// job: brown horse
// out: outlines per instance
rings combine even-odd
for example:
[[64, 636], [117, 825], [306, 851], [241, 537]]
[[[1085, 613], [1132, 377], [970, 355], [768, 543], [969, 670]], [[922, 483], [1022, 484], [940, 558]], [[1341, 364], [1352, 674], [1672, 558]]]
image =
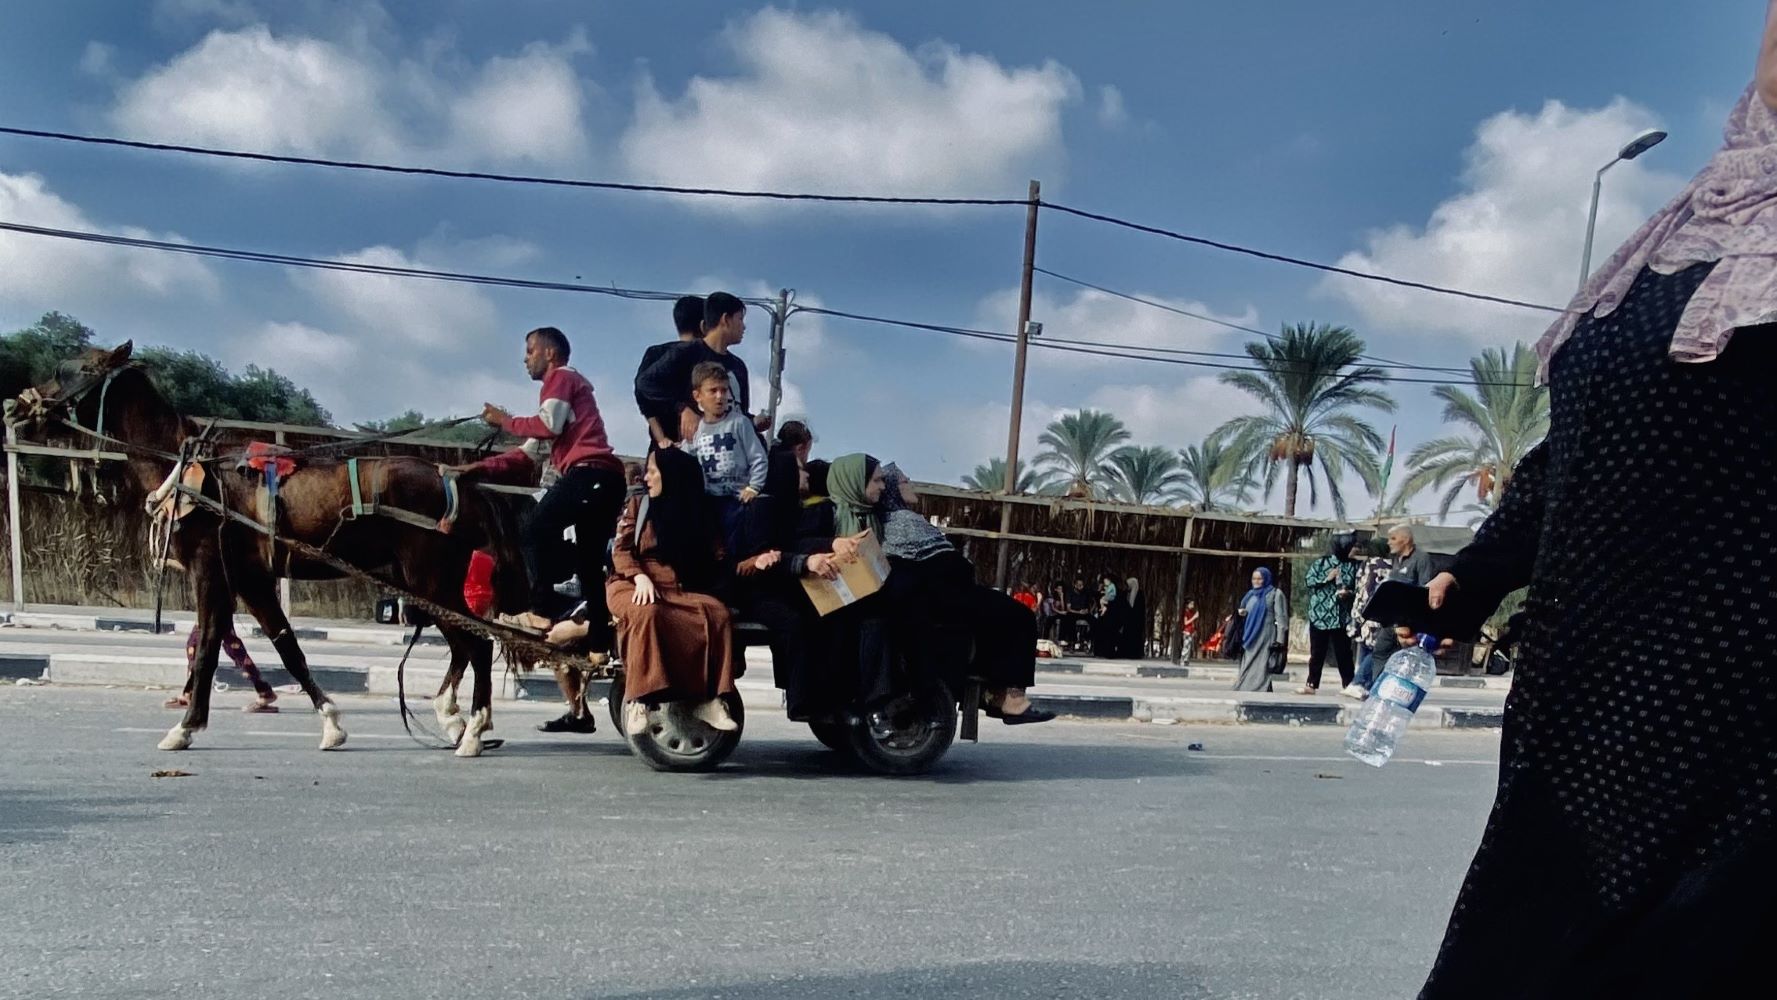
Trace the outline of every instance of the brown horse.
[[[526, 603], [518, 554], [507, 500], [466, 486], [460, 490], [456, 522], [449, 534], [372, 512], [352, 517], [355, 493], [346, 460], [301, 457], [296, 469], [282, 479], [275, 523], [278, 536], [310, 545], [456, 613], [468, 614], [462, 589], [473, 550], [495, 549], [499, 604], [510, 609]], [[201, 623], [191, 701], [184, 716], [158, 745], [163, 751], [188, 749], [194, 732], [206, 728], [220, 644], [239, 598], [269, 637], [287, 672], [310, 698], [322, 720], [321, 750], [336, 749], [347, 740], [335, 705], [316, 684], [277, 596], [278, 578], [334, 580], [344, 575], [332, 566], [271, 545], [264, 532], [201, 504], [193, 504], [171, 532], [167, 561], [185, 568]], [[110, 350], [90, 350], [61, 366], [52, 380], [6, 403], [8, 422], [88, 439], [81, 444], [126, 453], [130, 472], [127, 482], [157, 502], [172, 490], [179, 456], [208, 446], [197, 423], [178, 415], [139, 364], [130, 362], [131, 343]], [[438, 621], [451, 653], [451, 669], [433, 704], [463, 757], [479, 756], [491, 721], [493, 643], [456, 624]], [[446, 487], [437, 466], [415, 457], [376, 457], [357, 461], [358, 498], [427, 518], [443, 518], [447, 505]], [[262, 514], [255, 500], [259, 484], [228, 460], [203, 462], [202, 494], [257, 523]], [[468, 723], [458, 716], [454, 688], [466, 665], [473, 669], [474, 686]]]

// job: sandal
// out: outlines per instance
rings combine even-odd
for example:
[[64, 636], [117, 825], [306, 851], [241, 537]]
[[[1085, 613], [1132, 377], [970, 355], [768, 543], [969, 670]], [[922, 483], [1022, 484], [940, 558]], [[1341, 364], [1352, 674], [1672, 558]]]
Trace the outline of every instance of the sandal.
[[1296, 689], [1295, 694], [1306, 696], [1314, 696], [1317, 692], [1317, 688], [1311, 687], [1306, 685], [1302, 685]]
[[1015, 715], [1000, 715], [1003, 723], [1010, 726], [1039, 723], [1055, 720], [1058, 716], [1055, 712], [1039, 709], [1033, 704], [1023, 712]]

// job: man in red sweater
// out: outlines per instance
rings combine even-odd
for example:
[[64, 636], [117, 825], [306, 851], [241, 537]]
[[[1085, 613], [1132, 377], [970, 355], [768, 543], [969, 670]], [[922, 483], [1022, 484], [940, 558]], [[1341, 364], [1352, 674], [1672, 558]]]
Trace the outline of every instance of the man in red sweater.
[[[547, 551], [564, 544], [564, 529], [573, 526], [576, 538], [575, 564], [588, 610], [590, 644], [595, 653], [608, 654], [614, 637], [604, 600], [605, 558], [625, 496], [624, 467], [610, 446], [590, 382], [567, 364], [570, 353], [569, 339], [555, 327], [543, 327], [526, 334], [524, 362], [529, 377], [542, 383], [538, 413], [517, 417], [491, 403], [484, 404], [483, 421], [528, 440], [520, 447], [476, 464], [489, 480], [534, 482], [541, 443], [550, 445], [549, 460], [560, 475], [537, 504], [524, 533], [524, 555], [532, 589], [529, 612], [519, 617], [519, 624], [544, 632], [550, 628], [559, 598], [553, 588]], [[547, 732], [593, 732], [595, 722], [584, 700], [580, 673], [557, 668], [557, 679], [570, 706], [567, 715], [538, 727]]]

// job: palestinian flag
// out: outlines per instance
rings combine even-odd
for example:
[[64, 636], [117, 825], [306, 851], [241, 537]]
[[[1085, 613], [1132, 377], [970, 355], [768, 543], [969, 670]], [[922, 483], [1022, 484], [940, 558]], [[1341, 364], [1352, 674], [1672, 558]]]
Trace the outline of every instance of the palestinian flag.
[[1381, 481], [1382, 488], [1381, 492], [1386, 493], [1386, 489], [1390, 479], [1395, 458], [1396, 446], [1396, 434], [1398, 427], [1392, 427], [1384, 466], [1382, 470]]

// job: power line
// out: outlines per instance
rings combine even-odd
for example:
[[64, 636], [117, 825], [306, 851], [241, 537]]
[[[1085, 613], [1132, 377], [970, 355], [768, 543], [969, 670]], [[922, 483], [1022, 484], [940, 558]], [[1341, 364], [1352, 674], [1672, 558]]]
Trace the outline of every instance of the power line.
[[277, 154], [126, 139], [5, 126], [0, 126], [0, 134], [94, 145], [232, 159], [383, 173], [639, 193], [656, 193], [716, 197], [842, 203], [962, 206], [1026, 206], [1027, 199], [1009, 199], [823, 194], [649, 184], [496, 173]]
[[[1099, 285], [1037, 266], [1033, 270], [1053, 278], [1146, 306], [1258, 336], [1274, 343], [1282, 339], [1278, 335], [1211, 316], [1186, 310], [1164, 303]], [[1465, 368], [1421, 365], [1396, 361], [1363, 353], [1360, 358], [1374, 363], [1380, 367], [1465, 374], [1471, 370]], [[1248, 358], [1248, 355], [1218, 354], [1211, 352], [1183, 352], [1225, 357]]]
[[[1067, 353], [1231, 371], [1269, 373], [1275, 369], [1192, 360], [1150, 352], [1169, 352], [1170, 349], [1085, 340], [1038, 338], [1027, 341], [1030, 346]], [[802, 311], [860, 322], [899, 327], [1000, 343], [1016, 344], [1017, 336], [1007, 333], [919, 322], [817, 307], [803, 307]], [[1400, 377], [1384, 374], [1383, 379], [1389, 383], [1444, 385], [1452, 384], [1453, 380], [1445, 379]], [[1480, 384], [1527, 388], [1527, 383], [1505, 382]], [[1276, 369], [1287, 372], [1291, 369]]]
[[[157, 251], [193, 256], [264, 263], [300, 268], [370, 274], [490, 286], [582, 293], [645, 301], [672, 301], [687, 293], [634, 289], [578, 283], [526, 279], [351, 261], [331, 260], [232, 248], [201, 245], [54, 228], [0, 221], [0, 230], [50, 238]], [[771, 304], [770, 300], [753, 298], [744, 300], [756, 304]]]
[[[800, 202], [948, 206], [1029, 206], [1029, 199], [831, 194], [678, 186], [510, 174], [311, 157], [147, 141], [0, 125], [0, 134], [22, 137], [146, 151], [382, 173], [612, 191]], [[1345, 276], [1474, 300], [1557, 313], [1566, 311], [1560, 308], [1336, 266], [1215, 240], [1041, 200], [1040, 207], [1094, 221], [1229, 252]]]
[[[334, 260], [45, 227], [0, 221], [0, 230], [28, 235], [210, 258], [273, 264], [281, 266], [492, 286], [593, 294], [632, 300], [671, 301], [685, 293], [538, 280], [349, 261]], [[1266, 372], [1264, 368], [1222, 364], [1139, 352], [1150, 350], [1139, 346], [1092, 341], [1038, 340], [1030, 342], [1045, 349], [1096, 356], [1227, 370]], [[874, 323], [1013, 344], [1018, 339], [1013, 334], [868, 315], [823, 307], [803, 306], [799, 311], [862, 322]], [[1386, 377], [1388, 381], [1406, 384], [1449, 384], [1449, 380]], [[773, 305], [769, 299], [746, 299], [753, 304]]]
[[1492, 303], [1554, 313], [1566, 313], [1563, 308], [1377, 274], [1270, 252], [1153, 226], [1043, 200], [1042, 207], [1086, 219], [1228, 252], [1354, 278]]

